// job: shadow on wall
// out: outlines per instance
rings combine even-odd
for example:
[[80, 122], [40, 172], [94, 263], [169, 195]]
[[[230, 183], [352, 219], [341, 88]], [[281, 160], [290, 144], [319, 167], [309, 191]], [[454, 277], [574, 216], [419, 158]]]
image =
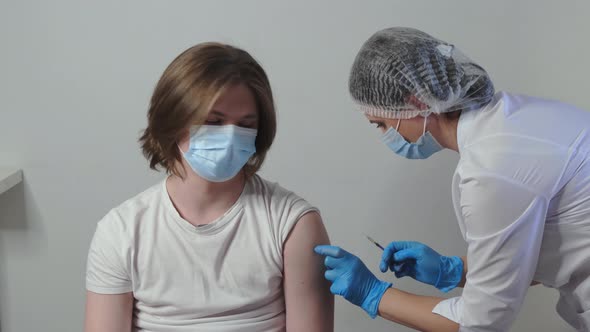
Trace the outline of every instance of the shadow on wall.
[[8, 320], [7, 312], [11, 302], [10, 294], [9, 290], [11, 286], [7, 276], [7, 272], [13, 262], [20, 262], [27, 261], [27, 257], [33, 257], [48, 249], [47, 235], [43, 225], [42, 218], [38, 208], [32, 196], [31, 191], [25, 178], [21, 183], [0, 195], [0, 332]]

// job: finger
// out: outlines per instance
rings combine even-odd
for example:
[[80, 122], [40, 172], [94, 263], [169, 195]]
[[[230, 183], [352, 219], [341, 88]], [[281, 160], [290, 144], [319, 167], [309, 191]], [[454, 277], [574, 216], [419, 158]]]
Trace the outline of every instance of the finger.
[[343, 291], [342, 286], [335, 282], [331, 285], [330, 289], [331, 293], [335, 295], [342, 295], [344, 290]]
[[414, 242], [406, 241], [392, 241], [384, 250], [382, 255], [382, 259], [389, 267], [396, 261], [395, 254], [398, 252], [410, 249], [414, 247]]
[[410, 249], [406, 249], [396, 252], [394, 255], [394, 261], [397, 263], [405, 261], [410, 259], [415, 260], [418, 258], [418, 253], [414, 250]]
[[404, 265], [399, 271], [399, 278], [408, 277], [413, 277], [415, 270], [415, 266], [412, 264], [404, 264]]
[[393, 241], [386, 247], [389, 248], [394, 252], [400, 251], [401, 250], [408, 249], [413, 247], [413, 242], [407, 241]]
[[407, 276], [411, 276], [412, 268], [409, 264], [405, 264], [399, 271], [395, 272], [395, 276], [398, 278], [402, 278]]
[[393, 248], [390, 243], [390, 245], [385, 248], [382, 254], [380, 265], [381, 272], [385, 272], [389, 266], [390, 266], [394, 263], [393, 256], [395, 252], [395, 248]]
[[324, 274], [325, 278], [329, 281], [334, 282], [341, 274], [339, 271], [335, 270], [327, 270]]
[[336, 246], [326, 245], [319, 245], [314, 248], [314, 251], [318, 254], [326, 256], [329, 256], [337, 258], [343, 257], [346, 252], [346, 251]]
[[332, 269], [338, 267], [339, 263], [339, 259], [335, 258], [331, 256], [326, 256], [324, 260], [324, 264], [327, 268]]
[[402, 262], [400, 263], [394, 263], [391, 267], [391, 271], [394, 272], [399, 272], [404, 268], [405, 264], [406, 263]]

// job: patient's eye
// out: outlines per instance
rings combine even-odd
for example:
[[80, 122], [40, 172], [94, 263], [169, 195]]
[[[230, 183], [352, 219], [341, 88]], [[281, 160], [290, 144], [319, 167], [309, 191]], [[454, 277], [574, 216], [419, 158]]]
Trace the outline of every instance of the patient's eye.
[[207, 125], [221, 125], [222, 121], [219, 119], [207, 119], [205, 123]]
[[241, 122], [237, 125], [240, 127], [253, 129], [257, 129], [257, 121], [253, 120], [249, 120]]

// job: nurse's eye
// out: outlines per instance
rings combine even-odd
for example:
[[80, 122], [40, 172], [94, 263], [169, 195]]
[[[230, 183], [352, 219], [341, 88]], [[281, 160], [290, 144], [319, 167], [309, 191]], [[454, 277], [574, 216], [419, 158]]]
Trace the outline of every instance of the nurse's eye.
[[375, 122], [373, 123], [377, 129], [385, 128], [386, 127], [384, 123], [380, 122]]

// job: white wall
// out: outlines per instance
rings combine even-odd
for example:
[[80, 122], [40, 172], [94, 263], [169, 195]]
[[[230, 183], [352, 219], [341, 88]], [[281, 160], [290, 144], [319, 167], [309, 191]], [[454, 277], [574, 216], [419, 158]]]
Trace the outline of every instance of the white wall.
[[[465, 249], [453, 214], [450, 197], [450, 179], [458, 156], [446, 151], [424, 162], [409, 162], [393, 156], [378, 140], [378, 134], [354, 108], [347, 95], [347, 76], [353, 59], [362, 42], [378, 29], [393, 26], [413, 26], [452, 42], [487, 68], [499, 89], [556, 98], [590, 109], [588, 98], [590, 3], [586, 1], [343, 1], [112, 1], [0, 1], [0, 163], [24, 168], [25, 182], [0, 197], [0, 314], [3, 332], [42, 331], [80, 331], [83, 318], [85, 258], [97, 220], [113, 207], [158, 180], [162, 175], [149, 171], [137, 145], [138, 132], [145, 126], [145, 114], [151, 91], [164, 68], [180, 52], [193, 44], [213, 40], [236, 44], [251, 52], [269, 72], [279, 110], [279, 128], [276, 142], [262, 173], [304, 196], [321, 208], [333, 242], [359, 254], [376, 273], [379, 252], [362, 237], [362, 231], [385, 243], [393, 239], [419, 239], [448, 254], [462, 254]], [[555, 292], [538, 287], [532, 289], [514, 331], [567, 331], [553, 309], [556, 301]], [[407, 331], [383, 320], [370, 320], [363, 312], [339, 299], [337, 303], [336, 331]], [[437, 293], [410, 280], [394, 281], [399, 288], [429, 294]]]

